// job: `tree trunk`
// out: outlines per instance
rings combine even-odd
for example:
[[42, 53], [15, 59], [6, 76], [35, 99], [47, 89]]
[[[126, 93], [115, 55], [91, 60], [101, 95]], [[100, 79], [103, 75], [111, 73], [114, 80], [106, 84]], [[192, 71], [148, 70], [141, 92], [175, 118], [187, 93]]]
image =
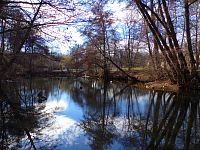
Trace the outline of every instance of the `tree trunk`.
[[191, 72], [192, 76], [196, 74], [195, 63], [195, 61], [193, 51], [191, 39], [190, 26], [190, 19], [189, 15], [190, 15], [189, 9], [188, 0], [184, 0], [184, 10], [185, 8], [184, 15], [185, 23], [186, 37], [187, 45], [187, 49], [189, 53], [190, 63], [191, 68]]
[[[168, 7], [165, 0], [158, 0], [157, 6], [158, 6], [159, 11], [157, 12], [154, 10], [152, 6], [151, 7], [151, 8], [146, 5], [140, 0], [135, 0], [135, 2], [151, 31], [153, 35], [153, 37], [157, 43], [158, 46], [161, 51], [164, 58], [170, 68], [171, 72], [173, 76], [171, 79], [169, 75], [169, 77], [172, 81], [176, 82], [179, 86], [185, 88], [193, 86], [192, 84], [193, 84], [197, 85], [198, 83], [195, 77], [197, 77], [196, 73], [195, 62], [193, 53], [192, 49], [191, 36], [189, 25], [189, 8], [188, 1], [184, 0], [185, 12], [185, 22], [186, 26], [185, 27], [186, 29], [188, 48], [190, 58], [191, 72], [190, 71], [188, 67], [188, 64], [184, 55], [179, 45], [176, 35], [175, 28], [172, 21]], [[161, 32], [160, 28], [165, 30], [165, 35]], [[159, 22], [159, 29], [156, 23], [156, 22]], [[168, 44], [166, 40], [165, 40], [165, 36], [167, 36]], [[153, 0], [151, 0], [151, 4], [153, 3]]]

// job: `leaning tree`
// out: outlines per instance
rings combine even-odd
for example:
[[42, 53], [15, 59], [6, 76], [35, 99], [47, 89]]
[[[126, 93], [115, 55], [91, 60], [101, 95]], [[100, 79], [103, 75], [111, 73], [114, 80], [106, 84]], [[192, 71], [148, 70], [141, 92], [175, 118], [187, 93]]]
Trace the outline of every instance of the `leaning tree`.
[[[139, 11], [142, 15], [145, 21], [149, 31], [151, 31], [154, 41], [159, 48], [159, 52], [163, 55], [164, 60], [167, 65], [164, 70], [168, 73], [170, 80], [178, 84], [182, 88], [194, 88], [198, 87], [199, 78], [197, 70], [198, 66], [198, 62], [196, 60], [193, 48], [192, 39], [191, 27], [192, 21], [191, 23], [190, 7], [196, 3], [200, 3], [196, 0], [191, 1], [187, 0], [181, 1], [175, 0], [177, 1], [155, 0], [136, 0], [132, 1], [137, 7]], [[173, 11], [176, 10], [176, 12]]]

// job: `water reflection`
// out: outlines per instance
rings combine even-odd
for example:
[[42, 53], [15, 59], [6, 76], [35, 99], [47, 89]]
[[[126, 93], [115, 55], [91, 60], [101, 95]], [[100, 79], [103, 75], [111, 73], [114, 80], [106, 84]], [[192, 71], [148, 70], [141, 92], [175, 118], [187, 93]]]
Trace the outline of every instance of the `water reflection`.
[[[0, 149], [84, 149], [104, 150], [107, 149], [162, 149], [191, 149], [200, 147], [200, 119], [199, 103], [200, 97], [198, 93], [169, 93], [162, 91], [158, 92], [154, 91], [146, 91], [138, 89], [125, 83], [105, 83], [94, 80], [87, 80], [79, 79], [75, 80], [71, 79], [53, 78], [55, 79], [44, 79], [24, 80], [20, 82], [2, 82], [0, 88], [0, 107], [1, 111], [0, 130]], [[42, 92], [42, 96], [46, 97], [47, 101], [38, 102], [38, 93]]]

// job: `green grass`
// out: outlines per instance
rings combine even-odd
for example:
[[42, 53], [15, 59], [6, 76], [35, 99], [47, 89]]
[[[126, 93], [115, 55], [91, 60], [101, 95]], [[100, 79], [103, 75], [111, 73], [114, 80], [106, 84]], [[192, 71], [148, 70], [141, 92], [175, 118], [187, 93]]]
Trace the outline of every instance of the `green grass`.
[[[135, 68], [130, 68], [131, 71], [140, 71], [145, 69], [141, 67], [133, 67]], [[130, 69], [126, 67], [121, 68], [125, 71], [128, 71]], [[114, 68], [110, 69], [113, 71], [117, 71], [119, 69]]]
[[[136, 67], [132, 68], [131, 67], [130, 70], [135, 71], [144, 70], [144, 68], [139, 67]], [[122, 68], [123, 70], [128, 71], [129, 69], [130, 68]]]

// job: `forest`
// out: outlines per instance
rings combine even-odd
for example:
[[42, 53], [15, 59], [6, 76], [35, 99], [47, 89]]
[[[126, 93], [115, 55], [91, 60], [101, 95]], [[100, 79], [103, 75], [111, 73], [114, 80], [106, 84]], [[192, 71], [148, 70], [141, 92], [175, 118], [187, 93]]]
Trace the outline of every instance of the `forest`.
[[200, 145], [200, 23], [200, 0], [195, 0], [0, 0], [0, 150], [7, 150], [118, 150], [142, 150], [183, 149], [187, 150], [194, 149], [199, 149]]
[[[65, 0], [37, 0], [33, 1], [19, 0], [2, 0], [0, 4], [0, 76], [1, 80], [17, 78], [27, 76], [46, 76], [71, 76], [80, 77], [80, 76], [100, 78], [106, 80], [118, 79], [121, 80], [130, 80], [136, 82], [159, 82], [165, 81], [182, 89], [199, 89], [200, 41], [200, 2], [197, 0], [177, 0], [173, 1], [169, 0], [123, 0], [119, 1], [109, 0], [97, 0], [81, 1], [77, 0], [71, 1]], [[75, 43], [70, 45], [74, 33], [68, 34], [67, 30], [73, 27], [81, 36], [77, 38], [84, 39], [81, 44]], [[63, 42], [68, 43], [69, 48], [66, 47], [66, 53], [62, 54], [53, 42], [58, 41], [60, 46]], [[116, 12], [117, 7], [121, 10]]]

